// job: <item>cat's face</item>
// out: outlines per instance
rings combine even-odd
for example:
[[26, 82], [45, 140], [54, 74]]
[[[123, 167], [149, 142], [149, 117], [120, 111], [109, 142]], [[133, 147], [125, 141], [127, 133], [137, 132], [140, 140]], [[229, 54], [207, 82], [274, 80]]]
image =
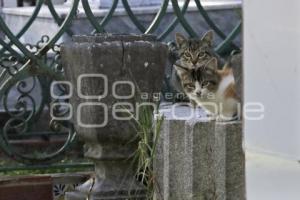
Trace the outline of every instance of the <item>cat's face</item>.
[[216, 92], [219, 86], [220, 81], [220, 77], [218, 73], [217, 72], [217, 59], [213, 58], [207, 62], [205, 66], [199, 68], [193, 69], [189, 69], [181, 67], [175, 65], [175, 67], [180, 78], [181, 82], [181, 84], [185, 92], [190, 98], [195, 100], [196, 99], [200, 98], [207, 99], [213, 99]]
[[212, 58], [211, 52], [212, 47], [213, 33], [212, 31], [208, 31], [201, 39], [187, 39], [182, 35], [180, 33], [176, 33], [176, 42], [180, 59], [180, 63], [187, 68], [192, 69], [194, 69], [200, 66], [203, 66], [206, 62]]

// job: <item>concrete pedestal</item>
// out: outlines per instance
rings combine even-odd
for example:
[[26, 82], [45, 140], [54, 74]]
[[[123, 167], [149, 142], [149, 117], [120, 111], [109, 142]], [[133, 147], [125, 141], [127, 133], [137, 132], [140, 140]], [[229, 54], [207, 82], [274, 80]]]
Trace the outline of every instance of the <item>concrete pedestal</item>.
[[[88, 181], [77, 188], [77, 191], [66, 194], [66, 199], [71, 200], [85, 200], [89, 195], [91, 200], [95, 200], [116, 199], [120, 200], [145, 198], [145, 193], [144, 188], [135, 179], [135, 169], [132, 157], [137, 148], [137, 133], [131, 121], [127, 120], [120, 120], [116, 117], [123, 113], [115, 113], [115, 106], [119, 104], [133, 106], [133, 110], [129, 109], [131, 113], [136, 113], [136, 105], [141, 97], [141, 93], [147, 93], [151, 98], [153, 93], [157, 93], [161, 91], [164, 74], [164, 67], [166, 63], [167, 55], [167, 46], [161, 43], [156, 41], [155, 37], [150, 35], [99, 35], [95, 36], [78, 36], [73, 38], [73, 42], [62, 46], [62, 61], [65, 71], [66, 78], [74, 86], [73, 95], [70, 100], [73, 110], [73, 120], [76, 131], [81, 138], [85, 143], [85, 156], [95, 162], [95, 178]], [[154, 102], [150, 97], [146, 102]]]
[[[180, 107], [165, 106], [162, 112], [166, 117], [163, 124], [157, 149], [155, 165], [155, 175], [157, 183], [156, 192], [156, 198], [160, 200], [245, 200], [245, 157], [242, 145], [243, 141], [242, 123], [237, 121], [229, 122], [224, 122], [208, 121], [204, 116], [200, 109], [197, 109], [189, 119], [184, 119], [187, 113], [191, 113], [192, 108], [182, 106]], [[171, 110], [176, 108], [176, 112]], [[175, 117], [173, 113], [177, 113]]]

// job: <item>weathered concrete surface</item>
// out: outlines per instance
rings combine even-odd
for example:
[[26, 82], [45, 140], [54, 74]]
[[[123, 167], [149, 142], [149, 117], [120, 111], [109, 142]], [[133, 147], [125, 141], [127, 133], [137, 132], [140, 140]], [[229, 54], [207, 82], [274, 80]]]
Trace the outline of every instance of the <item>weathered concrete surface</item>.
[[225, 123], [216, 123], [216, 132], [225, 135], [226, 145], [226, 157], [225, 155], [226, 161], [226, 200], [241, 200], [246, 199], [245, 180], [245, 154], [243, 148], [243, 128], [241, 122], [229, 122]]
[[[143, 188], [136, 183], [134, 177], [132, 162], [130, 158], [133, 154], [137, 147], [137, 141], [133, 141], [137, 134], [130, 121], [122, 121], [115, 118], [113, 114], [114, 106], [118, 103], [130, 103], [133, 107], [132, 113], [135, 113], [136, 104], [140, 98], [141, 93], [146, 93], [151, 97], [153, 93], [160, 92], [164, 75], [164, 68], [167, 56], [167, 49], [166, 45], [155, 41], [155, 36], [115, 35], [98, 35], [94, 37], [86, 36], [80, 36], [74, 37], [73, 43], [63, 45], [62, 50], [62, 59], [66, 77], [74, 86], [73, 96], [70, 101], [73, 107], [74, 114], [73, 121], [77, 132], [80, 137], [85, 143], [85, 156], [93, 160], [96, 164], [95, 173], [96, 182], [89, 181], [79, 187], [77, 192], [66, 194], [67, 199], [85, 199], [91, 188], [91, 199], [117, 199], [140, 198], [143, 192]], [[85, 74], [101, 75], [101, 77], [82, 78], [81, 84], [78, 85], [78, 78]], [[132, 83], [133, 87], [122, 83], [114, 87], [114, 84], [121, 81], [126, 81]], [[86, 127], [84, 124], [100, 125], [106, 121], [106, 125], [95, 127]], [[92, 99], [87, 99], [87, 95], [96, 97]], [[78, 110], [84, 104], [80, 114]], [[145, 101], [153, 102], [152, 98]], [[87, 103], [92, 103], [92, 105], [84, 105]], [[78, 124], [81, 120], [83, 125]], [[127, 95], [129, 98], [122, 98]], [[123, 97], [117, 97], [115, 94]]]
[[[242, 146], [242, 123], [237, 121], [231, 122], [223, 122], [209, 121], [204, 118], [200, 118], [196, 114], [188, 120], [180, 119], [170, 115], [165, 109], [162, 113], [166, 113], [166, 118], [163, 124], [159, 142], [157, 149], [155, 164], [155, 175], [157, 184], [156, 191], [156, 198], [162, 200], [241, 200], [245, 199], [245, 161], [244, 152]], [[183, 109], [180, 111], [186, 113], [190, 108], [178, 107], [175, 109]]]

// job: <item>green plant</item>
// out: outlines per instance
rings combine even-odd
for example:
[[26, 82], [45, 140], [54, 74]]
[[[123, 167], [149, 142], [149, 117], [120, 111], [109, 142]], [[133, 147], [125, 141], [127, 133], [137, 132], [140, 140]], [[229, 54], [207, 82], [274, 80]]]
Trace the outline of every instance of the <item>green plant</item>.
[[156, 148], [158, 141], [160, 133], [162, 122], [163, 124], [164, 117], [156, 113], [154, 117], [154, 111], [152, 106], [142, 106], [139, 110], [138, 117], [131, 114], [131, 115], [134, 120], [134, 125], [137, 135], [138, 140], [138, 144], [137, 149], [134, 155], [134, 166], [136, 166], [136, 176], [139, 181], [146, 187], [147, 191], [147, 199], [153, 199], [154, 191], [156, 184], [156, 180], [155, 176], [153, 172], [153, 162], [155, 159]]

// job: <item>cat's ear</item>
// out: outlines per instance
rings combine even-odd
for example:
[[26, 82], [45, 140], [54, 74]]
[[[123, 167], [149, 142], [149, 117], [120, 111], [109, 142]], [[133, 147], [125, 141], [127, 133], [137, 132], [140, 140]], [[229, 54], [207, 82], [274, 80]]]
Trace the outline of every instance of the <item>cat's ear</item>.
[[206, 32], [202, 38], [201, 37], [201, 41], [205, 42], [209, 47], [211, 47], [213, 43], [213, 32], [211, 29], [210, 31]]
[[178, 47], [179, 47], [183, 46], [181, 45], [185, 43], [187, 39], [181, 34], [180, 33], [176, 33], [175, 36], [176, 43]]
[[207, 68], [213, 70], [217, 70], [218, 68], [218, 63], [216, 62], [218, 62], [216, 58], [215, 59], [214, 57], [210, 59], [205, 66]]

